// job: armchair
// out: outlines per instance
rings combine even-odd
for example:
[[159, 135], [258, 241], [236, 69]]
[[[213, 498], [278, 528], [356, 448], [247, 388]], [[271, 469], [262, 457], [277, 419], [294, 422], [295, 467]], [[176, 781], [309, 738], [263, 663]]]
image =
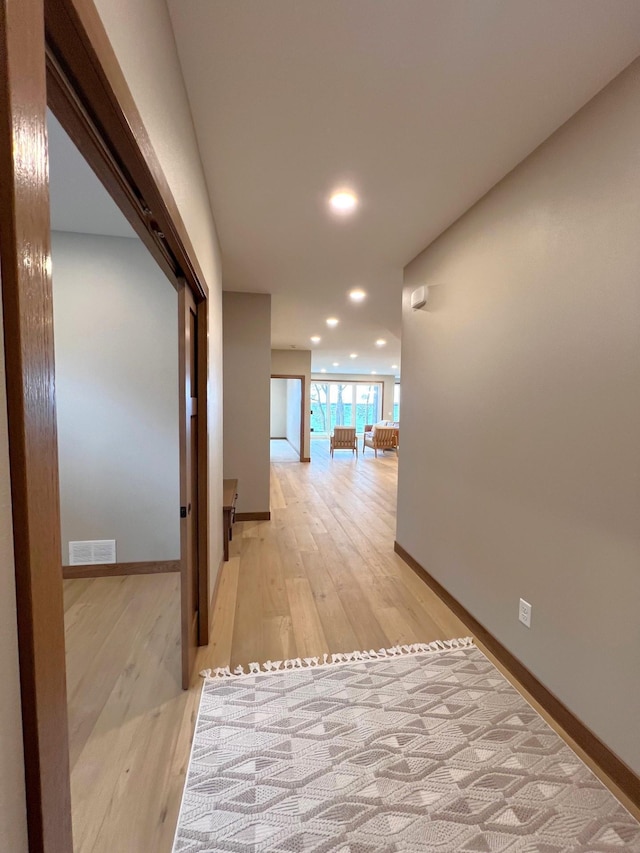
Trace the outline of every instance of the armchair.
[[353, 451], [357, 458], [358, 452], [355, 427], [348, 427], [336, 426], [333, 433], [330, 438], [330, 453], [333, 458], [335, 449], [347, 449]]
[[395, 450], [397, 455], [398, 447], [398, 429], [394, 427], [373, 425], [365, 425], [364, 429], [363, 444], [363, 454], [367, 446], [374, 450], [376, 458], [378, 449], [385, 450]]

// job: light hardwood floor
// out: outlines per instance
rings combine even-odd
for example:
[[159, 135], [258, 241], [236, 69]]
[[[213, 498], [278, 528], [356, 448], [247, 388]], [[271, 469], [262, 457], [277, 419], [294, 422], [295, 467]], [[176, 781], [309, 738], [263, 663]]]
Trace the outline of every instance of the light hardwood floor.
[[[312, 464], [272, 463], [271, 521], [236, 524], [229, 563], [224, 564], [213, 615], [211, 644], [199, 653], [197, 669], [369, 648], [467, 635], [469, 631], [394, 552], [397, 458], [389, 452], [374, 459], [372, 451], [356, 460], [346, 451], [329, 458], [327, 441], [312, 442]], [[76, 853], [170, 853], [200, 692], [199, 680], [185, 693], [180, 688], [178, 575], [151, 576], [65, 581], [65, 596], [74, 844]]]

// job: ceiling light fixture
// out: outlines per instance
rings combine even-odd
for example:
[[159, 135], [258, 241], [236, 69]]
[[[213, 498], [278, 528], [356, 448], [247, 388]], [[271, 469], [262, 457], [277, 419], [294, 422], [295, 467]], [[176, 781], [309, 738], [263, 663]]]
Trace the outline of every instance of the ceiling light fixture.
[[323, 368], [319, 371], [322, 373], [326, 373], [327, 372], [325, 368]]
[[359, 289], [355, 289], [351, 291], [350, 290], [349, 295], [350, 299], [355, 302], [360, 302], [365, 299], [367, 294], [364, 290]]
[[310, 339], [312, 343], [316, 344], [320, 342], [321, 341], [321, 337], [317, 335], [315, 335], [310, 338]]
[[371, 372], [372, 375], [377, 375], [377, 371], [374, 370], [372, 371]]
[[354, 359], [358, 357], [358, 354], [356, 353], [351, 353], [350, 356], [351, 359]]
[[392, 369], [397, 369], [398, 367], [398, 365], [396, 364], [394, 364], [392, 365], [391, 366]]
[[326, 321], [327, 326], [334, 328], [338, 325], [339, 321], [337, 318], [333, 317], [329, 317]]
[[340, 190], [333, 193], [329, 199], [329, 203], [333, 211], [340, 215], [347, 215], [355, 211], [358, 204], [357, 196], [352, 192], [348, 190]]
[[332, 366], [337, 367], [339, 366], [339, 363], [338, 362], [334, 362], [333, 361]]
[[385, 339], [378, 339], [375, 341], [375, 345], [379, 347], [385, 346], [387, 342], [386, 341]]

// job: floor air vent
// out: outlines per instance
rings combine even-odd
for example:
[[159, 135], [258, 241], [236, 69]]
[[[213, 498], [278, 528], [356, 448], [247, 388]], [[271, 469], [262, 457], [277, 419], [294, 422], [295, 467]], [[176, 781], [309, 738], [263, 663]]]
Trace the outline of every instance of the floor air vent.
[[112, 564], [116, 562], [116, 540], [89, 540], [85, 541], [69, 541], [69, 563], [71, 566], [78, 565], [89, 565]]

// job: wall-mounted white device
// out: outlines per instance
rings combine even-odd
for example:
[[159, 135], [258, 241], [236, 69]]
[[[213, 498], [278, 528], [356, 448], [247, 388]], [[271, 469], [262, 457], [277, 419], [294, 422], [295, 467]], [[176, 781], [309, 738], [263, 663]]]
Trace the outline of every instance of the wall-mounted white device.
[[428, 287], [422, 286], [411, 292], [411, 307], [413, 310], [417, 310], [423, 307], [427, 303], [428, 295]]
[[527, 628], [531, 628], [532, 610], [532, 605], [528, 602], [521, 598], [520, 597], [519, 604], [519, 621], [523, 623]]

